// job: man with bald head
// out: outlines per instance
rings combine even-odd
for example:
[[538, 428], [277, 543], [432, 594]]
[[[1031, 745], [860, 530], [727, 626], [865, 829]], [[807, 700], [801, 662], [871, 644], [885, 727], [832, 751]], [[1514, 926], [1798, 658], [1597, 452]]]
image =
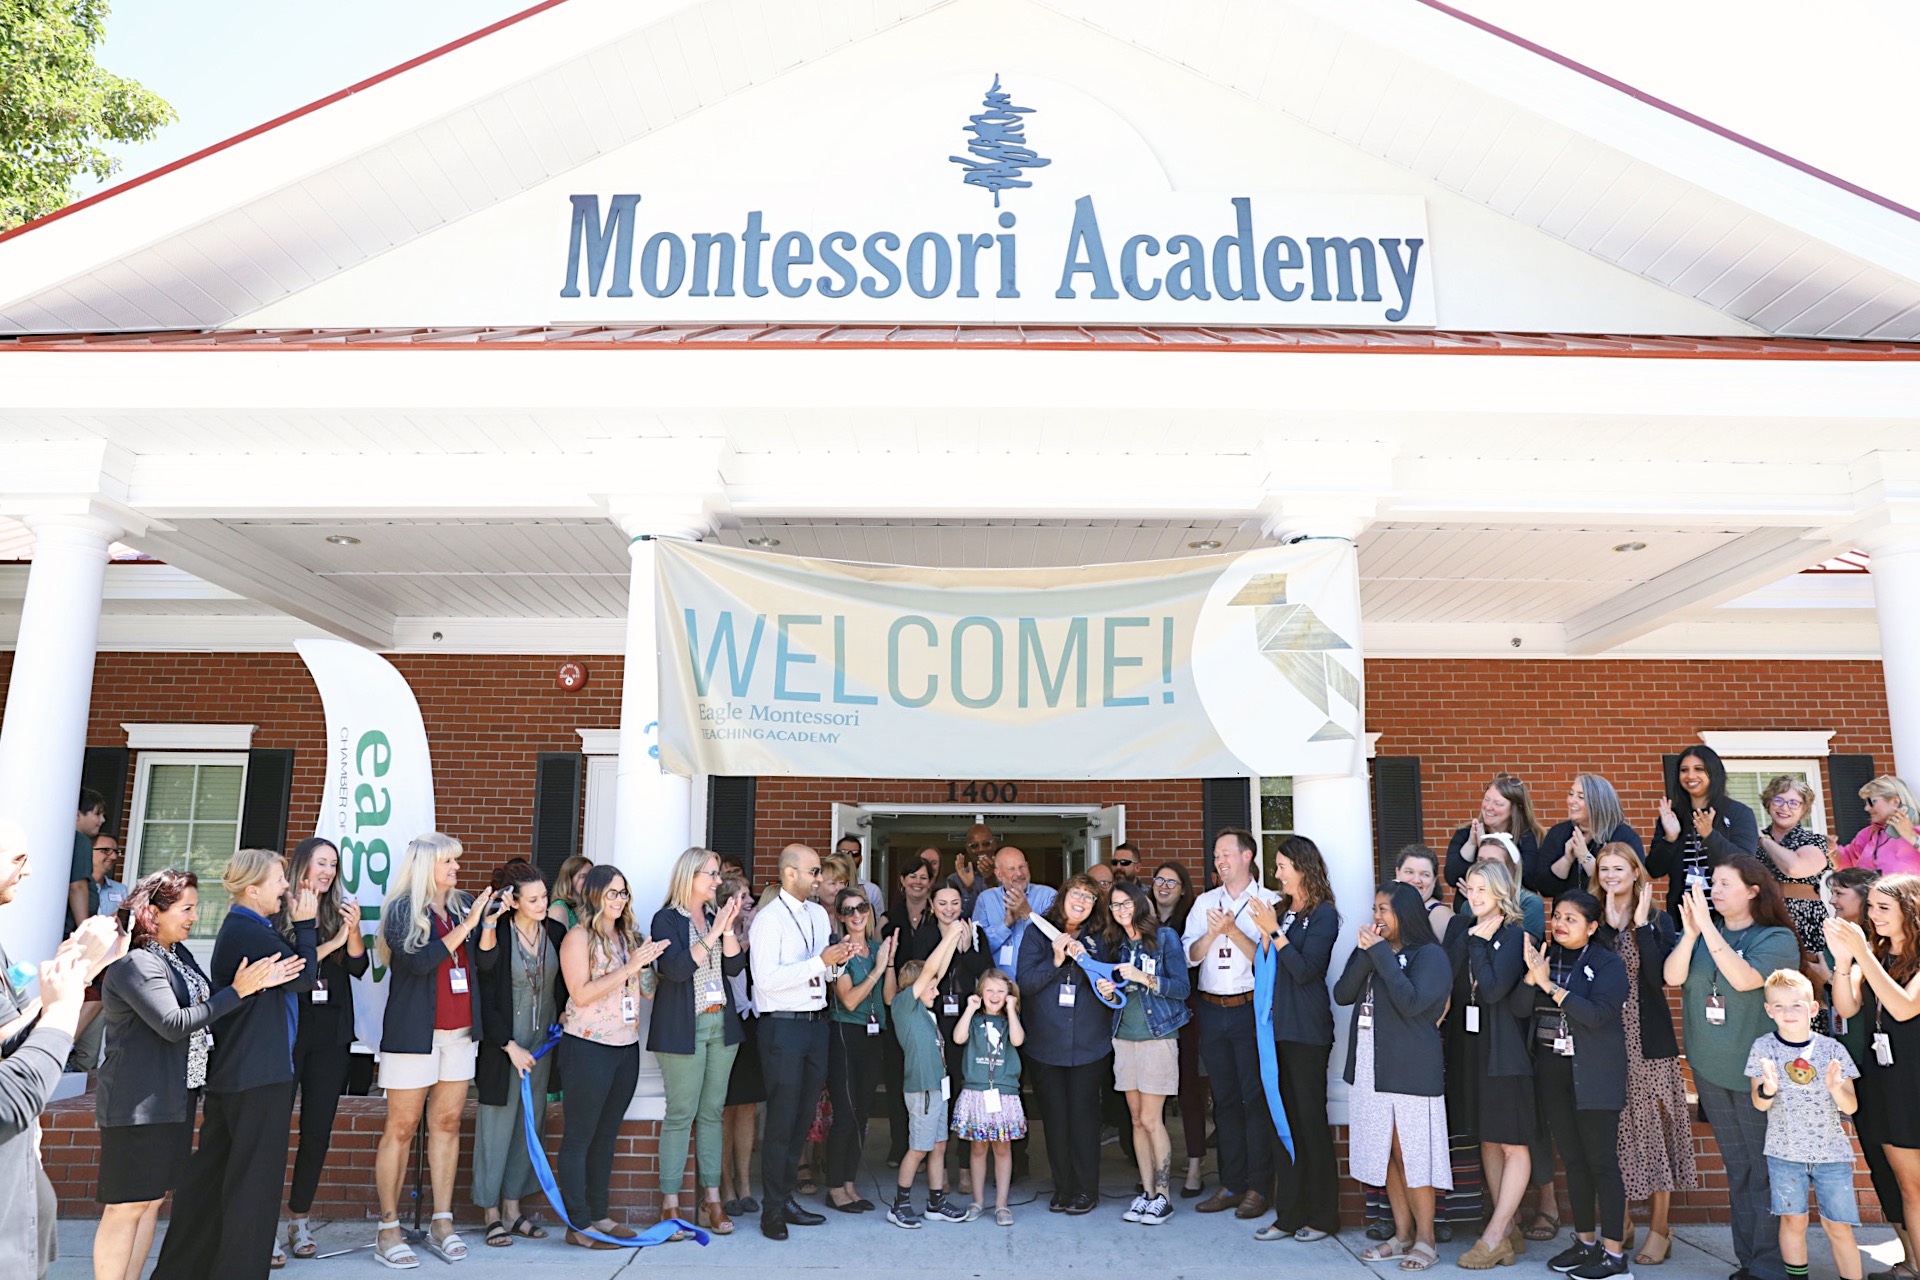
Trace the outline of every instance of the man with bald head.
[[1003, 846], [995, 855], [993, 867], [998, 886], [981, 891], [971, 918], [982, 927], [994, 955], [997, 967], [1010, 974], [1015, 971], [1015, 959], [1032, 914], [1046, 912], [1054, 902], [1056, 892], [1048, 886], [1031, 884], [1031, 874], [1025, 854], [1014, 846]]
[[812, 900], [813, 887], [821, 876], [821, 862], [816, 850], [798, 842], [784, 847], [778, 862], [779, 894], [755, 914], [749, 930], [749, 955], [754, 987], [754, 1002], [759, 1014], [758, 1045], [767, 1093], [762, 1161], [765, 1198], [760, 1221], [763, 1236], [785, 1241], [789, 1225], [820, 1226], [825, 1216], [803, 1208], [794, 1198], [801, 1149], [826, 1077], [828, 1052], [827, 989], [841, 965], [855, 953], [864, 953], [864, 941], [847, 941], [828, 946], [832, 928], [827, 910]]

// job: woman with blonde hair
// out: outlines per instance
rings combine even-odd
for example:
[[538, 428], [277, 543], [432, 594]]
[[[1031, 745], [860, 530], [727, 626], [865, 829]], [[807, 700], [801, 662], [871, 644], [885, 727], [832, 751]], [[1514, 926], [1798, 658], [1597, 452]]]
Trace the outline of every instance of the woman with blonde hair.
[[1446, 1023], [1447, 1106], [1450, 1129], [1477, 1141], [1489, 1204], [1485, 1229], [1458, 1266], [1479, 1270], [1510, 1264], [1525, 1245], [1516, 1220], [1531, 1175], [1531, 1145], [1537, 1138], [1538, 1124], [1532, 1102], [1532, 1063], [1525, 1037], [1525, 1021], [1531, 1010], [1531, 996], [1524, 989], [1526, 936], [1518, 883], [1508, 862], [1489, 858], [1473, 864], [1459, 884], [1464, 908], [1455, 915], [1443, 942], [1453, 968], [1453, 992]]
[[558, 1049], [559, 1069], [566, 1082], [566, 1122], [556, 1173], [568, 1221], [567, 1244], [605, 1250], [620, 1247], [580, 1233], [588, 1226], [600, 1234], [625, 1239], [639, 1234], [610, 1217], [610, 1181], [620, 1125], [637, 1083], [640, 1056], [638, 1018], [640, 976], [666, 947], [665, 941], [649, 942], [637, 932], [630, 909], [631, 894], [624, 876], [615, 865], [596, 865], [585, 878], [581, 920], [565, 937], [560, 959], [569, 999]]
[[458, 839], [431, 831], [411, 840], [388, 884], [375, 951], [389, 973], [380, 1047], [379, 1084], [387, 1092], [387, 1117], [376, 1152], [375, 1179], [381, 1214], [375, 1244], [375, 1260], [392, 1269], [412, 1269], [420, 1264], [400, 1228], [398, 1210], [408, 1152], [424, 1113], [428, 1127], [426, 1148], [434, 1206], [426, 1247], [449, 1263], [464, 1258], [469, 1250], [454, 1228], [452, 1211], [462, 1112], [476, 1069], [479, 1030], [483, 1025], [474, 937], [487, 915], [499, 916], [491, 887], [473, 899], [456, 887], [463, 850]]
[[1475, 859], [1475, 854], [1483, 837], [1490, 833], [1503, 833], [1513, 838], [1520, 855], [1520, 867], [1532, 866], [1538, 858], [1539, 841], [1545, 829], [1535, 814], [1527, 784], [1514, 773], [1501, 772], [1494, 775], [1482, 797], [1479, 808], [1470, 821], [1456, 830], [1450, 839], [1445, 860], [1445, 876], [1448, 884], [1457, 888]]
[[1653, 883], [1643, 863], [1628, 845], [1615, 842], [1604, 847], [1596, 860], [1595, 884], [1600, 889], [1604, 920], [1599, 940], [1612, 946], [1625, 965], [1630, 985], [1622, 1014], [1627, 1060], [1627, 1097], [1618, 1128], [1617, 1153], [1628, 1203], [1645, 1199], [1650, 1205], [1649, 1236], [1633, 1261], [1642, 1266], [1664, 1264], [1670, 1249], [1669, 1211], [1672, 1193], [1699, 1187], [1677, 1037], [1666, 995], [1663, 968], [1677, 936], [1670, 914], [1656, 908]]
[[244, 848], [233, 856], [221, 877], [230, 905], [216, 940], [210, 970], [215, 989], [231, 987], [264, 958], [294, 975], [274, 994], [248, 1001], [220, 1019], [205, 1070], [205, 1103], [199, 1143], [176, 1193], [171, 1221], [154, 1274], [164, 1280], [264, 1276], [270, 1268], [287, 1159], [295, 1083], [293, 1059], [298, 993], [310, 990], [317, 967], [316, 896], [310, 888], [298, 889], [290, 913], [294, 937], [290, 942], [271, 923], [288, 889], [284, 858], [274, 851]]
[[744, 1036], [728, 979], [746, 970], [747, 956], [733, 927], [741, 906], [737, 896], [720, 903], [721, 875], [717, 853], [696, 846], [683, 852], [673, 866], [665, 905], [652, 917], [651, 936], [666, 943], [656, 962], [658, 981], [647, 1046], [659, 1060], [666, 1097], [666, 1111], [659, 1142], [661, 1218], [678, 1218], [690, 1134], [697, 1134], [696, 1176], [705, 1193], [701, 1208], [708, 1231], [728, 1235], [735, 1229], [721, 1202], [722, 1115], [733, 1065]]
[[1869, 825], [1861, 829], [1853, 839], [1834, 852], [1838, 867], [1868, 867], [1885, 875], [1897, 873], [1920, 874], [1920, 832], [1916, 832], [1915, 821], [1920, 809], [1912, 792], [1902, 780], [1892, 775], [1880, 775], [1859, 789], [1858, 794], [1865, 804]]
[[569, 929], [578, 924], [583, 898], [585, 876], [595, 865], [591, 859], [583, 855], [573, 855], [563, 861], [555, 877], [547, 916]]
[[1644, 848], [1639, 834], [1625, 821], [1617, 793], [1610, 781], [1595, 773], [1580, 773], [1570, 783], [1566, 803], [1567, 818], [1550, 829], [1539, 843], [1537, 857], [1524, 865], [1523, 884], [1549, 900], [1570, 888], [1585, 889], [1591, 882], [1598, 851], [1608, 843], [1623, 842], [1641, 854]]

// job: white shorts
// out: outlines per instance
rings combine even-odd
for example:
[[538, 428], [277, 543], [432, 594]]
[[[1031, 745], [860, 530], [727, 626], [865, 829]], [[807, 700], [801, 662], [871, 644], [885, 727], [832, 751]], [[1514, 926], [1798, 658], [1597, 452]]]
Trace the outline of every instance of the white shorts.
[[397, 1053], [383, 1052], [380, 1056], [378, 1083], [383, 1089], [396, 1090], [428, 1088], [440, 1082], [469, 1081], [475, 1078], [478, 1046], [468, 1027], [454, 1030], [435, 1030], [432, 1051], [425, 1053]]

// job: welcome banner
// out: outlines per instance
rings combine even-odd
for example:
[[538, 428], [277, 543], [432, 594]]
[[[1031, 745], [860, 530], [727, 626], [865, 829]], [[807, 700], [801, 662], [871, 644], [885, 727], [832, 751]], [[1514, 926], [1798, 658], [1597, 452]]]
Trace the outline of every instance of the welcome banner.
[[847, 564], [662, 540], [658, 552], [662, 765], [675, 773], [865, 777], [1147, 778], [1348, 774], [1361, 770], [1363, 717], [1357, 576], [1345, 541], [1318, 541], [1227, 556], [1115, 565], [1018, 570], [958, 570]]
[[[316, 835], [333, 842], [340, 850], [340, 881], [344, 894], [361, 904], [363, 933], [377, 935], [389, 876], [412, 838], [435, 829], [435, 797], [427, 738], [417, 702], [403, 676], [382, 657], [348, 642], [333, 640], [299, 640], [295, 645], [321, 693], [327, 729], [327, 765]], [[358, 1031], [367, 1046], [376, 1048], [384, 1011], [386, 970], [375, 959], [366, 976], [354, 982], [353, 998]]]

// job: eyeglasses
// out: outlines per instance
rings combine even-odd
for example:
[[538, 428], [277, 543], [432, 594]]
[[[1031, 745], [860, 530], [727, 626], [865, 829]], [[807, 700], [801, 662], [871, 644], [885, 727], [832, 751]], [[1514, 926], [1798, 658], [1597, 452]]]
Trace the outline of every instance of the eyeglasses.
[[710, 870], [702, 868], [698, 873], [709, 877], [715, 880], [720, 880], [724, 878], [724, 874], [718, 870]]
[[604, 896], [608, 898], [626, 900], [630, 899], [631, 895], [629, 891], [625, 889], [610, 889], [605, 892]]
[[1090, 895], [1081, 890], [1066, 895], [1067, 901], [1086, 906], [1092, 906], [1096, 900]]
[[1779, 795], [1769, 802], [1771, 807], [1799, 809], [1804, 807], [1804, 801], [1797, 797], [1790, 795]]
[[1131, 898], [1115, 898], [1110, 904], [1110, 911], [1118, 911], [1125, 910], [1130, 912], [1133, 908], [1134, 904]]
[[1155, 877], [1152, 882], [1157, 887], [1177, 888], [1181, 886], [1178, 877]]

